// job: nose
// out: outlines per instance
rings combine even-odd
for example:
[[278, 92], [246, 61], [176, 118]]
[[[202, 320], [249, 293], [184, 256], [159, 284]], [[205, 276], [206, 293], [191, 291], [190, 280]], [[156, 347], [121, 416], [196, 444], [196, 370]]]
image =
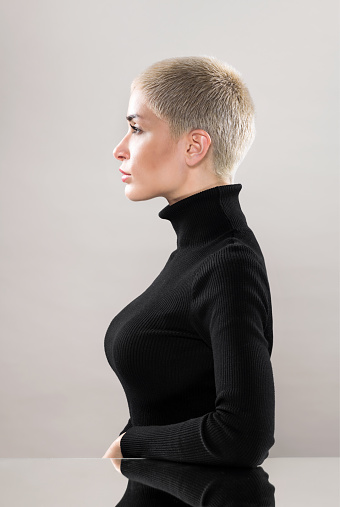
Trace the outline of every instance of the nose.
[[113, 156], [118, 160], [124, 160], [129, 158], [129, 155], [127, 150], [123, 145], [123, 141], [122, 141], [114, 148], [113, 152]]

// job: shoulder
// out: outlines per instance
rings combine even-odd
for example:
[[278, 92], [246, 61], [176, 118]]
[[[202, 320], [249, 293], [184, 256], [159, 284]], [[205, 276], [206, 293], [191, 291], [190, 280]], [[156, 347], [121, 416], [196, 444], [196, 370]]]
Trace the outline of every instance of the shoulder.
[[202, 260], [199, 264], [194, 274], [194, 281], [206, 274], [213, 273], [237, 273], [238, 275], [251, 271], [266, 273], [265, 266], [261, 258], [252, 248], [236, 238], [232, 240], [216, 249]]
[[208, 332], [210, 324], [217, 319], [222, 319], [223, 322], [232, 322], [239, 327], [255, 319], [265, 329], [270, 311], [270, 291], [265, 267], [256, 253], [253, 249], [241, 242], [237, 241], [225, 245], [204, 258], [195, 273], [191, 288], [191, 314], [194, 327], [201, 335], [200, 325]]
[[269, 284], [265, 265], [254, 250], [238, 240], [225, 245], [204, 258], [196, 270], [192, 279], [191, 292], [191, 299], [192, 305], [196, 305], [197, 301], [207, 300], [211, 303], [216, 302], [217, 299], [233, 299], [238, 298], [241, 305], [243, 300], [249, 298], [250, 296], [259, 298], [265, 302], [265, 306], [269, 309], [270, 291]]

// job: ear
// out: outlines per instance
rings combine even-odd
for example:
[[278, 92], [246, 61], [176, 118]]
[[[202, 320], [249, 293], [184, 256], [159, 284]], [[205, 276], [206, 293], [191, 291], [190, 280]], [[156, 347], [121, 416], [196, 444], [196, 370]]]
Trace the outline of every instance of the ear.
[[211, 143], [211, 139], [208, 133], [201, 129], [195, 129], [190, 132], [187, 136], [186, 145], [186, 151], [185, 155], [187, 164], [192, 166], [200, 162], [205, 156], [208, 150]]

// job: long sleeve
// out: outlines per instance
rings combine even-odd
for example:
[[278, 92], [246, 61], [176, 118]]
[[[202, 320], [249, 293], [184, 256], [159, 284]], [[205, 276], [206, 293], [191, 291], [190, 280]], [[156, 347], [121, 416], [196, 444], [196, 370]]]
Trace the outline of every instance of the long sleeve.
[[124, 428], [119, 434], [120, 435], [125, 432], [131, 427], [132, 427], [132, 424], [131, 419], [130, 417], [127, 423]]
[[233, 466], [257, 467], [268, 457], [269, 449], [274, 445], [274, 408], [275, 402], [273, 373], [270, 359], [272, 331], [270, 292], [264, 262], [251, 248], [239, 242], [229, 244], [209, 255], [199, 266], [192, 281], [191, 307], [190, 316], [193, 328], [211, 351], [213, 356], [216, 393], [214, 410], [201, 416], [167, 425], [136, 426], [129, 428], [120, 441], [123, 458], [140, 457], [191, 463], [210, 464], [223, 464]]

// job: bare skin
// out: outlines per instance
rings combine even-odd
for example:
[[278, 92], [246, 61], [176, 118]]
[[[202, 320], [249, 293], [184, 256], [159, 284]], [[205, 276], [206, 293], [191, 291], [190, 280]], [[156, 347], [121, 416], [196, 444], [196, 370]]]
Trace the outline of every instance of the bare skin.
[[121, 473], [121, 460], [123, 457], [121, 451], [120, 445], [120, 441], [123, 436], [126, 432], [125, 432], [119, 436], [110, 446], [102, 458], [110, 458], [112, 463], [115, 467], [118, 472]]
[[[126, 180], [125, 195], [132, 201], [146, 200], [161, 196], [165, 197], [170, 205], [193, 194], [209, 188], [230, 183], [217, 177], [213, 170], [211, 151], [209, 148], [211, 144], [211, 139], [208, 133], [201, 129], [195, 129], [183, 135], [177, 143], [170, 138], [169, 123], [158, 118], [148, 106], [145, 97], [139, 89], [135, 89], [130, 97], [127, 115], [137, 114], [141, 116], [130, 120], [127, 133], [113, 151], [114, 157], [121, 162], [120, 166], [124, 172], [132, 175]], [[136, 132], [133, 127], [141, 130]]]

